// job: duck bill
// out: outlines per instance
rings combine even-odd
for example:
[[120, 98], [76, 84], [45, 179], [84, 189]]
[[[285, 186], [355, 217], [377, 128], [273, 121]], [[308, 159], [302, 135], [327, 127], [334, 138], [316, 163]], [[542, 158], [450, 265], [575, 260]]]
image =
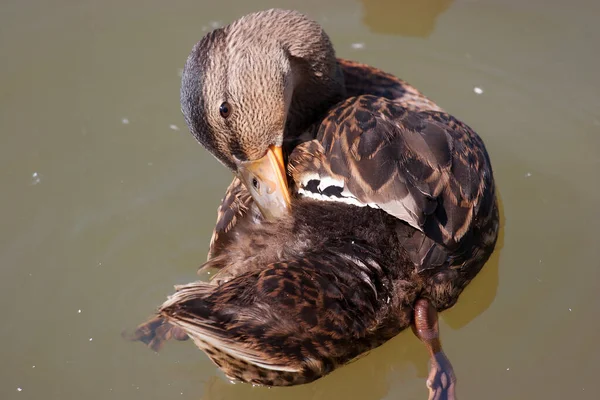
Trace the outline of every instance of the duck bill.
[[253, 161], [240, 162], [238, 165], [238, 176], [249, 191], [264, 217], [268, 220], [275, 220], [287, 214], [290, 208], [290, 197], [285, 170], [283, 155], [281, 147], [275, 146], [270, 146], [265, 156], [257, 160]]

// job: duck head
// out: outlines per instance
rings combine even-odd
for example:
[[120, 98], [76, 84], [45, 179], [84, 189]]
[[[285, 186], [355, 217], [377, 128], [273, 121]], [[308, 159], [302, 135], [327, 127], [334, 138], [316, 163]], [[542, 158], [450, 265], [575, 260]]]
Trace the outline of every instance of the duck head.
[[221, 162], [237, 174], [248, 189], [266, 219], [278, 218], [289, 211], [290, 198], [284, 162], [285, 144], [295, 140], [331, 106], [342, 99], [345, 91], [342, 74], [329, 38], [319, 25], [298, 12], [274, 9], [247, 15], [227, 26], [210, 32], [196, 44], [188, 58], [183, 72], [181, 91], [181, 107], [187, 124], [194, 137]]

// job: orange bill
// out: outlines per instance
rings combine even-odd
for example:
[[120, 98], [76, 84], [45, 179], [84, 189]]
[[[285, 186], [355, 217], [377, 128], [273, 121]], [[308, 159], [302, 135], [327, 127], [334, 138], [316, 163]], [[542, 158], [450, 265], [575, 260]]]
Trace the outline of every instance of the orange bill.
[[242, 162], [238, 164], [238, 176], [247, 188], [264, 216], [268, 220], [274, 220], [288, 214], [290, 207], [290, 197], [285, 170], [283, 155], [281, 147], [275, 146], [270, 146], [265, 156], [257, 160], [253, 161]]

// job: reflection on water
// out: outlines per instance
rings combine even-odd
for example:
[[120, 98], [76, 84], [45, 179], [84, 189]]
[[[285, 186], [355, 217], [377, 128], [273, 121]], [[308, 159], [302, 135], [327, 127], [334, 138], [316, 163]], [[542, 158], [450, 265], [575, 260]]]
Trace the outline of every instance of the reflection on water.
[[360, 0], [363, 5], [363, 23], [368, 26], [371, 31], [376, 33], [420, 37], [428, 37], [434, 30], [437, 18], [448, 9], [454, 0]]
[[217, 21], [230, 21], [245, 13], [274, 6], [299, 8], [323, 22], [340, 56], [379, 66], [409, 81], [481, 133], [491, 156], [505, 218], [496, 252], [454, 307], [440, 316], [443, 344], [459, 378], [458, 391], [462, 399], [587, 398], [596, 385], [600, 321], [591, 317], [600, 314], [599, 216], [600, 187], [595, 185], [600, 157], [600, 82], [596, 79], [600, 56], [595, 50], [600, 32], [600, 3], [593, 0], [530, 0], [510, 0], [382, 2], [350, 2], [339, 0], [301, 3], [290, 0], [224, 1], [180, 0], [175, 7], [166, 1], [58, 0], [51, 2], [6, 0], [0, 6], [0, 179], [2, 190], [0, 238], [0, 303], [4, 305], [0, 336], [0, 399], [205, 399], [424, 399], [428, 354], [409, 329], [365, 357], [312, 384], [291, 388], [268, 389], [230, 383], [192, 343], [170, 343], [159, 355], [121, 339], [121, 331], [148, 317], [173, 289], [172, 284], [192, 281], [205, 256], [220, 199], [232, 176], [186, 133], [179, 108], [179, 71], [193, 44]]

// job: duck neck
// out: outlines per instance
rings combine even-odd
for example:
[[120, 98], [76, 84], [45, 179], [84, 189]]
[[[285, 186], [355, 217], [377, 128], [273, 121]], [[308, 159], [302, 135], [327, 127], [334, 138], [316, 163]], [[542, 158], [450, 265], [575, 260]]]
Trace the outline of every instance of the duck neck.
[[319, 121], [332, 106], [344, 99], [346, 95], [343, 72], [336, 58], [335, 52], [328, 36], [318, 23], [295, 11], [271, 10], [267, 14], [273, 13], [278, 15], [270, 15], [269, 21], [278, 21], [271, 26], [272, 37], [283, 51], [289, 62], [289, 69], [291, 76], [289, 83], [292, 87], [286, 122], [285, 140], [293, 139], [305, 134], [307, 129]]
[[291, 58], [291, 68], [293, 76], [293, 90], [287, 116], [285, 138], [290, 140], [305, 136], [313, 125], [319, 122], [333, 105], [343, 100], [346, 96], [343, 73], [336, 59], [334, 55], [322, 65], [315, 65], [301, 59]]

